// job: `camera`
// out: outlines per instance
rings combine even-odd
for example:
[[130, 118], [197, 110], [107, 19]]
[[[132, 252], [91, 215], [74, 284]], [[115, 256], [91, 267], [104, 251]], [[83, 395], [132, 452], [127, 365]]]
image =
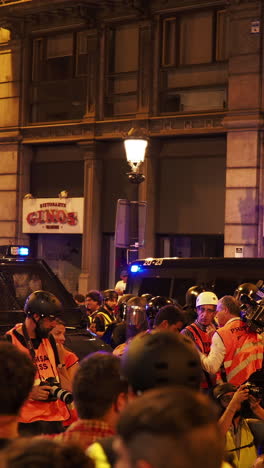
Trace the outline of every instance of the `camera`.
[[59, 400], [65, 403], [65, 404], [69, 404], [73, 402], [73, 397], [72, 393], [62, 389], [60, 385], [57, 381], [55, 377], [50, 377], [45, 380], [40, 382], [40, 386], [47, 385], [51, 387], [49, 391], [49, 396], [47, 400], [46, 399], [47, 402]]
[[264, 390], [262, 387], [258, 386], [257, 385], [253, 383], [247, 382], [246, 385], [246, 387], [249, 391], [249, 395], [251, 395], [257, 399], [262, 399], [264, 396]]
[[243, 320], [245, 320], [250, 330], [257, 333], [262, 333], [264, 330], [264, 299], [257, 301], [252, 298], [247, 294], [243, 294], [240, 298], [242, 304], [241, 309], [241, 316]]

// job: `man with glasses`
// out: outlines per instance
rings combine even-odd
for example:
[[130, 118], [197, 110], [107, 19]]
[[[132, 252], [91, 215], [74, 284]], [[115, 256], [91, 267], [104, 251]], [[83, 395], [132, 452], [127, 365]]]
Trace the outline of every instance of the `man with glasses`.
[[19, 420], [20, 424], [19, 429], [21, 435], [34, 435], [44, 433], [53, 433], [63, 431], [62, 422], [70, 417], [66, 404], [61, 401], [51, 397], [51, 384], [46, 380], [51, 378], [55, 381], [59, 382], [56, 355], [56, 343], [49, 339], [49, 333], [56, 324], [56, 318], [62, 314], [62, 306], [59, 300], [50, 292], [40, 290], [34, 292], [27, 298], [24, 309], [26, 316], [24, 323], [20, 323], [6, 333], [6, 339], [11, 342], [19, 349], [30, 357], [34, 364], [35, 368], [35, 377], [33, 387], [28, 399], [23, 406], [21, 411]]
[[[212, 291], [204, 291], [198, 295], [196, 300], [197, 318], [195, 321], [183, 329], [181, 333], [189, 337], [193, 341], [200, 352], [206, 355], [209, 354], [212, 341], [212, 337], [216, 330], [216, 327], [214, 321], [216, 313], [216, 308], [218, 300], [217, 296]], [[215, 377], [204, 370], [204, 373], [201, 384], [201, 389], [206, 392], [215, 385]]]

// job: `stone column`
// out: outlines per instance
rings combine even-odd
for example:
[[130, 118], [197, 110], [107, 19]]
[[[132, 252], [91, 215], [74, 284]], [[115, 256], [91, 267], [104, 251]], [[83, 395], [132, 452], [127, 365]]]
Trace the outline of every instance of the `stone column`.
[[18, 144], [13, 142], [7, 141], [6, 143], [0, 142], [0, 204], [1, 208], [0, 213], [0, 244], [16, 243], [17, 231], [17, 219], [18, 215], [17, 192], [18, 155]]
[[23, 198], [26, 194], [30, 192], [30, 171], [32, 159], [33, 154], [32, 147], [28, 145], [21, 145], [19, 153], [18, 169], [17, 200], [18, 211], [17, 220], [17, 241], [19, 244], [28, 245], [29, 243], [29, 235], [22, 232], [22, 218], [23, 202]]
[[20, 102], [21, 59], [21, 40], [11, 40], [9, 31], [0, 28], [0, 94], [1, 98], [0, 113], [0, 208], [0, 244], [17, 243], [19, 210], [18, 195], [18, 188], [20, 144], [19, 120]]
[[91, 289], [99, 289], [100, 285], [101, 250], [101, 204], [102, 182], [102, 162], [97, 157], [98, 145], [93, 141], [80, 143], [83, 152], [84, 162], [84, 229], [82, 241], [82, 271], [79, 278], [79, 292], [85, 294]]
[[232, 0], [230, 7], [230, 36], [229, 41], [230, 45], [229, 70], [229, 115], [223, 120], [227, 130], [226, 195], [225, 222], [225, 256], [230, 257], [235, 256], [235, 247], [243, 247], [243, 256], [248, 257], [263, 256], [263, 250], [263, 216], [262, 212], [263, 202], [263, 176], [260, 167], [263, 156], [263, 146], [261, 142], [261, 135], [263, 124], [260, 112], [261, 108], [261, 60], [260, 49], [261, 33], [252, 31], [253, 22], [261, 16], [261, 0], [242, 3]]

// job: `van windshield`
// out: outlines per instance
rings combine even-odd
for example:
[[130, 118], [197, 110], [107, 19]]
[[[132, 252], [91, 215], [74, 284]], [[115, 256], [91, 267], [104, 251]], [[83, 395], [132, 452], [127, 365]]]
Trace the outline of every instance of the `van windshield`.
[[33, 292], [40, 289], [52, 292], [60, 300], [64, 306], [68, 304], [68, 298], [63, 294], [63, 290], [59, 287], [56, 281], [56, 278], [52, 278], [40, 263], [29, 264], [21, 263], [11, 265], [11, 264], [0, 266], [0, 306], [1, 310], [23, 310], [26, 298]]

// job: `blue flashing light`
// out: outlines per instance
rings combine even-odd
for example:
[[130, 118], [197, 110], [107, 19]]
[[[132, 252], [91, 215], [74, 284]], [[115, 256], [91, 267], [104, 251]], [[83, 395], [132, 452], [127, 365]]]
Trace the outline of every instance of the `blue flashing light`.
[[29, 254], [29, 248], [27, 247], [19, 247], [18, 252], [19, 256], [28, 256]]
[[140, 266], [135, 264], [136, 265], [132, 265], [130, 269], [132, 273], [136, 273], [140, 270]]

